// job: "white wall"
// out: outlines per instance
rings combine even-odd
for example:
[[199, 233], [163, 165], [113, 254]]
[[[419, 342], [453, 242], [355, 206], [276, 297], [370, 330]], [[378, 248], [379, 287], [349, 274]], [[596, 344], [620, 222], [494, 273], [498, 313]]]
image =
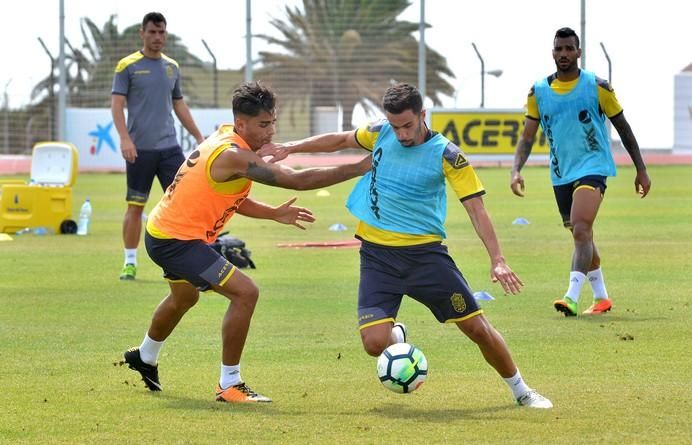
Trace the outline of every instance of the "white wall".
[[[79, 171], [85, 171], [104, 170], [109, 171], [125, 171], [125, 162], [120, 153], [120, 141], [112, 120], [110, 108], [67, 108], [66, 113], [66, 140], [72, 143], [77, 147], [79, 154]], [[198, 127], [205, 137], [209, 135], [221, 124], [233, 121], [232, 110], [228, 109], [192, 109], [191, 112]], [[185, 153], [191, 151], [196, 145], [195, 140], [187, 133], [174, 115], [178, 140]]]
[[692, 149], [692, 72], [681, 72], [675, 76], [674, 81], [674, 148]]

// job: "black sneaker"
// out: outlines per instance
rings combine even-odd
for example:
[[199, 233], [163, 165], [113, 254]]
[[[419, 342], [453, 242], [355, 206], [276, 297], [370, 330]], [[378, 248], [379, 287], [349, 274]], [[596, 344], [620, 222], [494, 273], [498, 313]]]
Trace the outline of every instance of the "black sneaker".
[[142, 361], [138, 347], [134, 347], [127, 350], [124, 354], [124, 361], [128, 364], [129, 368], [139, 372], [145, 384], [150, 391], [161, 391], [162, 387], [159, 380], [158, 371], [158, 366], [153, 366]]

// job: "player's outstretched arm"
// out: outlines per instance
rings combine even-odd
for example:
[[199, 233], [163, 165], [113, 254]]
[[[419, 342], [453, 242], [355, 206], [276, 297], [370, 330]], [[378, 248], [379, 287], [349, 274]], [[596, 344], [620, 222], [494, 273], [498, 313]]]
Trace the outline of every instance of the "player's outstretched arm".
[[539, 122], [533, 119], [526, 118], [524, 128], [517, 144], [511, 176], [510, 185], [512, 192], [518, 196], [523, 197], [525, 188], [524, 180], [520, 173], [522, 168], [528, 159], [531, 152], [538, 128]]
[[499, 282], [506, 293], [516, 294], [520, 292], [523, 283], [517, 275], [506, 263], [490, 217], [485, 209], [482, 197], [480, 196], [463, 201], [463, 204], [470, 218], [476, 232], [486, 248], [491, 261], [490, 275], [492, 282]]
[[642, 198], [648, 194], [651, 186], [651, 181], [648, 175], [645, 163], [642, 158], [639, 146], [631, 128], [623, 113], [612, 118], [611, 121], [621, 139], [622, 143], [632, 160], [637, 172], [634, 183], [635, 187], [635, 192], [640, 194]]
[[315, 221], [315, 217], [310, 209], [293, 205], [297, 198], [294, 197], [276, 207], [248, 198], [244, 201], [238, 209], [237, 213], [245, 216], [262, 219], [270, 219], [283, 224], [293, 225], [301, 229], [305, 229], [304, 223], [311, 223]]
[[326, 153], [333, 152], [348, 148], [361, 148], [356, 140], [354, 131], [347, 131], [343, 132], [328, 133], [312, 136], [302, 140], [283, 143], [271, 143], [263, 145], [257, 152], [258, 156], [263, 157], [269, 157], [268, 162], [274, 163], [286, 158], [288, 155], [298, 153]]
[[334, 167], [325, 167], [296, 170], [286, 166], [266, 162], [254, 152], [242, 150], [226, 150], [215, 159], [211, 167], [211, 177], [218, 182], [223, 182], [244, 177], [267, 185], [296, 190], [310, 190], [324, 187], [348, 180], [366, 173], [371, 167], [371, 156], [367, 156], [357, 163], [346, 164]]

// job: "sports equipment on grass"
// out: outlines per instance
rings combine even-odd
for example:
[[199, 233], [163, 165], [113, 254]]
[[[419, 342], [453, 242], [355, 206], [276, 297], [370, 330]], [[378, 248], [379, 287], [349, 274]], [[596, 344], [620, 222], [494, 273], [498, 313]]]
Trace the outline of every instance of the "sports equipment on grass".
[[413, 345], [406, 343], [398, 343], [388, 346], [379, 357], [377, 361], [377, 373], [380, 381], [386, 388], [398, 393], [409, 393], [414, 391], [422, 385], [427, 378], [428, 368], [428, 363], [422, 351]]
[[224, 231], [210, 246], [234, 265], [239, 268], [248, 268], [255, 269], [256, 265], [251, 258], [251, 251], [247, 249], [244, 241], [231, 235]]

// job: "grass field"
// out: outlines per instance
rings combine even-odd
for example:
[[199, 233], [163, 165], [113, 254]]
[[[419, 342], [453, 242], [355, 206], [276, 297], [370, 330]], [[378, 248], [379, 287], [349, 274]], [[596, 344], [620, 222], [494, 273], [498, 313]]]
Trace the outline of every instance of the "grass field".
[[[329, 188], [330, 198], [318, 197], [314, 191], [298, 193], [298, 203], [313, 209], [319, 220], [305, 232], [279, 224], [236, 217], [228, 228], [248, 244], [258, 268], [247, 273], [260, 285], [261, 295], [242, 361], [242, 375], [253, 388], [274, 398], [272, 405], [244, 406], [221, 404], [212, 400], [220, 361], [220, 323], [227, 304], [224, 298], [210, 292], [188, 313], [164, 347], [159, 365], [164, 392], [149, 393], [135, 373], [117, 364], [126, 348], [140, 343], [154, 309], [168, 288], [141, 247], [137, 282], [118, 281], [122, 259], [121, 226], [125, 181], [123, 175], [80, 175], [74, 190], [75, 214], [85, 197], [91, 197], [95, 211], [88, 237], [22, 235], [0, 245], [0, 443], [106, 443], [429, 444], [433, 443], [552, 444], [692, 444], [692, 320], [689, 301], [692, 288], [692, 166], [650, 167], [653, 189], [644, 201], [634, 195], [632, 168], [620, 168], [618, 178], [611, 179], [595, 230], [614, 311], [601, 317], [566, 319], [554, 311], [551, 304], [566, 288], [572, 247], [569, 235], [560, 224], [545, 168], [526, 168], [527, 196], [523, 200], [510, 195], [507, 169], [478, 169], [488, 191], [485, 199], [509, 262], [527, 284], [520, 296], [506, 296], [488, 280], [488, 259], [462, 207], [450, 198], [447, 245], [474, 290], [487, 290], [498, 299], [484, 304], [487, 316], [504, 335], [527, 382], [554, 401], [554, 410], [528, 410], [514, 405], [506, 385], [482, 359], [476, 347], [452, 326], [438, 324], [425, 308], [406, 299], [399, 318], [408, 325], [410, 341], [424, 350], [431, 368], [427, 383], [413, 395], [398, 395], [385, 390], [376, 379], [375, 360], [362, 351], [356, 327], [357, 249], [281, 249], [276, 243], [350, 239], [355, 222], [342, 206], [352, 182]], [[296, 193], [256, 185], [252, 196], [270, 203], [279, 203]], [[336, 221], [347, 225], [348, 232], [331, 232], [326, 229]], [[510, 224], [519, 215], [531, 221], [526, 227]], [[590, 290], [583, 290], [581, 310], [590, 304]]]

